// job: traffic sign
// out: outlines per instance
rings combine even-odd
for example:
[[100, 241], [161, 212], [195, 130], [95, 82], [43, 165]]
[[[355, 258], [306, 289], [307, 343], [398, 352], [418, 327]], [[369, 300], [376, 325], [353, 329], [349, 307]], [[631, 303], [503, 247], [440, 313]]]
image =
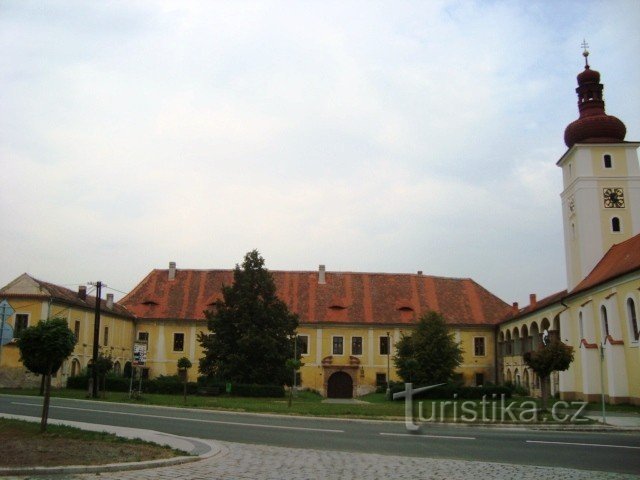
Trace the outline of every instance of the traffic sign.
[[14, 331], [12, 327], [9, 323], [5, 322], [2, 326], [0, 333], [0, 343], [1, 345], [5, 345], [13, 340], [13, 333]]

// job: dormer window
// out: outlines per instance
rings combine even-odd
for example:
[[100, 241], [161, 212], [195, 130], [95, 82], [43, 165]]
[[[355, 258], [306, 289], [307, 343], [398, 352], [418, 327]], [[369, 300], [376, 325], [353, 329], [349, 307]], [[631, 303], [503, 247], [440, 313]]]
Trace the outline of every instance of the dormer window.
[[403, 306], [398, 308], [398, 310], [402, 312], [412, 312], [414, 311], [412, 307], [407, 306]]
[[146, 300], [142, 302], [143, 305], [148, 306], [157, 306], [158, 304], [158, 303], [152, 300]]
[[335, 304], [328, 307], [330, 310], [337, 311], [345, 310], [347, 307], [341, 305]]
[[603, 156], [604, 168], [608, 169], [612, 168], [612, 159], [610, 154], [606, 154]]

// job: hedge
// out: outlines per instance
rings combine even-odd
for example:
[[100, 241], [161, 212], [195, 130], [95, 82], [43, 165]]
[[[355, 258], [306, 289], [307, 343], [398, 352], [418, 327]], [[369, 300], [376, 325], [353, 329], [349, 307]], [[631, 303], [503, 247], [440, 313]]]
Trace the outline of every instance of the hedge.
[[[275, 385], [241, 384], [232, 383], [230, 394], [235, 396], [246, 397], [274, 397], [279, 398], [285, 396], [285, 391], [283, 386]], [[220, 393], [227, 393], [227, 383], [215, 377], [200, 376], [197, 381], [199, 389], [203, 390], [210, 389], [218, 389]]]
[[[154, 379], [142, 379], [142, 393], [183, 394], [183, 383], [178, 376], [160, 376]], [[285, 396], [284, 386], [272, 385], [265, 385], [231, 384], [231, 395], [243, 397], [276, 397], [280, 398]], [[224, 394], [226, 390], [226, 383], [206, 377], [199, 377], [197, 382], [187, 382], [187, 393], [192, 395], [197, 393], [208, 394], [214, 390], [219, 394]], [[106, 379], [106, 391], [128, 392], [130, 387], [130, 378], [108, 375]], [[88, 376], [84, 375], [67, 378], [67, 388], [88, 390]], [[134, 390], [138, 390], [139, 380], [134, 380], [133, 386]]]
[[[452, 399], [456, 398], [463, 399], [482, 399], [484, 396], [490, 399], [494, 394], [499, 399], [503, 394], [505, 398], [511, 398], [512, 394], [512, 390], [504, 386], [480, 386], [476, 387], [470, 386], [464, 386], [457, 384], [446, 384], [414, 395], [414, 399]], [[403, 383], [395, 382], [391, 384], [391, 392], [394, 393], [404, 391], [405, 387]], [[419, 388], [420, 386], [414, 384], [414, 388]]]
[[[142, 391], [146, 393], [177, 394], [183, 394], [183, 383], [178, 376], [161, 376], [153, 380], [143, 379], [142, 384]], [[132, 381], [128, 378], [115, 376], [106, 376], [106, 391], [128, 392]], [[74, 389], [88, 389], [89, 376], [76, 376], [67, 378], [67, 388]], [[187, 382], [187, 394], [196, 394], [198, 388], [196, 382]], [[139, 380], [134, 380], [133, 385], [134, 390], [138, 390]]]

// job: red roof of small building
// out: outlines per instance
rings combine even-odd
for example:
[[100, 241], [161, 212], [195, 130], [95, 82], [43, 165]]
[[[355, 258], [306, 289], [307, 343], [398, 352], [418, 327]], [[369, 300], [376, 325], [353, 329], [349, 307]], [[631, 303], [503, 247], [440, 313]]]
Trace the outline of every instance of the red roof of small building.
[[620, 276], [634, 271], [640, 269], [640, 234], [639, 234], [621, 243], [613, 245], [586, 278], [585, 278], [569, 293], [572, 295], [591, 288]]
[[[78, 292], [52, 283], [36, 279], [25, 273], [9, 284], [0, 290], [0, 296], [8, 298], [38, 298], [45, 299], [49, 298], [53, 301], [82, 308], [94, 310], [96, 302], [96, 296], [86, 295], [84, 299], [80, 297]], [[101, 312], [105, 313], [133, 319], [133, 315], [124, 307], [121, 304], [114, 302], [112, 308], [107, 308], [107, 303], [105, 299], [101, 299]], [[36, 292], [30, 291], [23, 293], [12, 289], [12, 285], [17, 281], [24, 278], [28, 279], [40, 289]]]
[[[439, 311], [449, 323], [460, 325], [494, 325], [505, 316], [511, 307], [470, 279], [447, 278], [414, 274], [359, 273], [347, 272], [326, 272], [326, 284], [319, 284], [318, 272], [304, 271], [270, 271], [275, 281], [278, 295], [299, 318], [301, 324], [412, 324], [422, 314], [430, 310]], [[205, 319], [204, 311], [210, 309], [213, 302], [222, 298], [221, 289], [223, 285], [231, 285], [233, 281], [233, 270], [176, 270], [175, 280], [169, 280], [168, 269], [155, 269], [120, 302], [139, 318], [158, 319]]]

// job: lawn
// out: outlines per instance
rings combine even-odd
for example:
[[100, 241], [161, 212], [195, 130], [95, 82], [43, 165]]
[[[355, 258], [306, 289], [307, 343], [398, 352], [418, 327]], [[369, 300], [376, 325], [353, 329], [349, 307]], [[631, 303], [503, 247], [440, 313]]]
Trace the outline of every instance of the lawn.
[[40, 423], [0, 418], [0, 438], [2, 438], [2, 455], [0, 455], [0, 467], [8, 468], [15, 467], [78, 465], [99, 465], [111, 463], [134, 462], [166, 458], [188, 454], [170, 448], [139, 440], [127, 440], [109, 433], [89, 432], [70, 427], [55, 425], [48, 425], [46, 433], [40, 434]]
[[[383, 393], [374, 393], [357, 398], [363, 403], [330, 403], [316, 393], [308, 391], [299, 391], [289, 408], [287, 398], [255, 398], [227, 396], [188, 396], [185, 404], [181, 395], [156, 394], [144, 394], [138, 399], [130, 399], [128, 393], [114, 392], [107, 392], [104, 401], [146, 405], [155, 405], [259, 413], [273, 413], [277, 414], [395, 420], [404, 420], [404, 401], [388, 401]], [[450, 400], [423, 400], [420, 406], [418, 401], [414, 402], [415, 413], [423, 418], [448, 421], [459, 420], [464, 414], [466, 419], [473, 418], [490, 423], [509, 423], [518, 422], [531, 423], [533, 416], [532, 409], [539, 407], [539, 400], [526, 397], [517, 397], [506, 400], [503, 405], [499, 400], [484, 406], [478, 401]], [[86, 390], [61, 389], [52, 391], [52, 395], [57, 397], [86, 399]], [[0, 393], [31, 395], [37, 395], [37, 390], [3, 389]], [[553, 424], [556, 420], [549, 415], [544, 418], [536, 417], [540, 421]], [[613, 412], [623, 406], [612, 406], [607, 410]], [[513, 407], [503, 413], [503, 407], [507, 407], [513, 402]], [[592, 411], [599, 411], [599, 406], [594, 403]], [[624, 406], [624, 411], [628, 411], [636, 407]]]

